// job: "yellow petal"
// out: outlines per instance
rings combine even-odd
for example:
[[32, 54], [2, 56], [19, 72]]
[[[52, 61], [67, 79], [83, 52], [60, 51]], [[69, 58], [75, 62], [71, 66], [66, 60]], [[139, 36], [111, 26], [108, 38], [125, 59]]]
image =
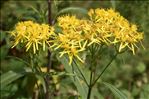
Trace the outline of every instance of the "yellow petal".
[[81, 61], [83, 63], [85, 62], [77, 55], [75, 55], [79, 61]]
[[33, 49], [34, 55], [36, 52], [36, 48], [34, 42], [33, 44]]
[[133, 53], [133, 55], [135, 55], [135, 51], [134, 46], [135, 45], [131, 44], [131, 49]]
[[68, 55], [69, 57], [69, 65], [71, 65], [73, 59], [73, 55]]

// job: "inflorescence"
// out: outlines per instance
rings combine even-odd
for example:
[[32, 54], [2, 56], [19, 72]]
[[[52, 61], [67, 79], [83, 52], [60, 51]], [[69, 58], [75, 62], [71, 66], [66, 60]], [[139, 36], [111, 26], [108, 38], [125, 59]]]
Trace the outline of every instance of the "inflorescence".
[[32, 22], [33, 21], [27, 21], [23, 22], [20, 22], [16, 24], [15, 31], [14, 29], [11, 33], [11, 35], [14, 37], [15, 41], [13, 46], [11, 47], [14, 47], [20, 43], [25, 44], [24, 46], [25, 46], [27, 52], [29, 49], [33, 49], [33, 53], [35, 54], [38, 49], [39, 51], [39, 46], [42, 46], [44, 51], [45, 49], [45, 47], [48, 43], [49, 45], [48, 41], [50, 37], [54, 32], [54, 28], [49, 26], [50, 25], [42, 24], [40, 26], [40, 24]]
[[129, 23], [129, 21], [122, 16], [117, 12], [116, 12], [112, 9], [106, 9], [108, 10], [96, 8], [98, 9], [91, 9], [88, 13], [89, 19], [78, 19], [76, 16], [72, 15], [66, 15], [58, 17], [57, 21], [58, 27], [62, 29], [59, 33], [55, 33], [54, 27], [44, 24], [38, 24], [31, 21], [19, 22], [11, 33], [15, 40], [13, 47], [21, 43], [25, 44], [26, 50], [27, 52], [32, 47], [34, 54], [39, 48], [39, 46], [42, 46], [44, 51], [47, 44], [53, 51], [58, 50], [60, 57], [61, 57], [66, 54], [69, 58], [69, 64], [71, 64], [74, 57], [75, 58], [76, 58], [82, 62], [84, 62], [83, 61], [80, 54], [87, 50], [87, 48], [93, 44], [101, 45], [102, 44], [109, 46], [111, 45], [118, 46], [118, 51], [120, 52], [125, 49], [130, 49], [135, 55], [135, 49], [138, 48], [138, 43], [142, 44], [141, 42], [143, 39], [143, 34], [142, 32], [138, 32], [137, 26], [134, 24]]

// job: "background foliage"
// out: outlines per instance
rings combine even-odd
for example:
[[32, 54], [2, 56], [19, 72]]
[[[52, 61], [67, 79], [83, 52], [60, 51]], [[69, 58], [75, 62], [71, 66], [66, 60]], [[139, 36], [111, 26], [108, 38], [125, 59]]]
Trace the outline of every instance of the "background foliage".
[[[148, 99], [149, 97], [149, 54], [149, 32], [148, 28], [149, 24], [149, 1], [142, 1], [138, 0], [130, 1], [120, 1], [106, 0], [90, 1], [92, 0], [84, 1], [76, 1], [70, 0], [62, 1], [52, 0], [52, 18], [54, 23], [56, 16], [64, 14], [63, 10], [68, 7], [81, 7], [85, 9], [96, 8], [115, 8], [123, 16], [131, 22], [137, 24], [140, 30], [140, 31], [144, 31], [145, 39], [143, 43], [146, 49], [144, 50], [142, 49], [138, 50], [136, 55], [134, 56], [130, 53], [125, 53], [120, 56], [115, 60], [102, 77], [101, 80], [108, 82], [114, 85], [122, 91], [127, 95], [128, 99]], [[35, 89], [34, 85], [38, 80], [42, 81], [40, 76], [35, 75], [34, 73], [30, 73], [30, 71], [25, 62], [17, 58], [18, 57], [26, 61], [26, 54], [23, 48], [19, 48], [19, 47], [11, 49], [11, 39], [8, 34], [8, 31], [12, 30], [15, 24], [20, 21], [28, 20], [32, 20], [41, 23], [47, 23], [48, 18], [48, 14], [47, 10], [48, 8], [47, 1], [43, 0], [36, 0], [38, 1], [30, 0], [3, 0], [0, 4], [1, 4], [0, 8], [1, 12], [0, 25], [0, 51], [1, 67], [0, 71], [1, 77], [5, 78], [5, 84], [9, 83], [7, 86], [1, 84], [0, 94], [1, 92], [1, 99], [31, 99]], [[68, 76], [73, 75], [69, 73], [65, 73], [64, 67], [61, 63], [57, 61], [56, 57], [53, 53], [53, 60], [52, 58], [53, 63], [52, 78], [50, 89], [52, 99], [75, 99], [74, 97], [78, 94], [75, 87]], [[102, 84], [97, 84], [95, 89], [96, 99], [100, 99], [98, 97], [105, 99], [116, 99], [109, 90], [105, 88]], [[41, 54], [39, 60], [44, 72], [46, 66], [47, 58], [47, 52]], [[74, 10], [74, 11], [70, 9], [66, 12], [71, 13], [78, 14], [78, 18], [84, 16], [83, 12], [85, 10], [80, 10], [80, 12]], [[108, 61], [108, 58], [103, 56], [105, 59], [98, 61], [102, 64]], [[110, 56], [111, 55], [110, 51], [105, 51], [106, 54]], [[18, 79], [11, 82], [10, 78]], [[39, 98], [43, 98], [42, 92], [38, 93], [41, 94]], [[101, 70], [102, 67], [99, 66], [98, 70]], [[44, 89], [44, 87], [40, 86], [39, 87]], [[43, 86], [45, 85], [41, 82]]]

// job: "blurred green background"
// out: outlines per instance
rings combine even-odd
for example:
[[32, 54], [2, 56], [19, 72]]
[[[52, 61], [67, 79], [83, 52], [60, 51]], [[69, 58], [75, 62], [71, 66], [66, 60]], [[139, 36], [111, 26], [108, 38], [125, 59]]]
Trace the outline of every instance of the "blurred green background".
[[[112, 83], [114, 85], [122, 91], [128, 96], [128, 99], [149, 99], [149, 38], [149, 0], [135, 0], [115, 0], [117, 1], [111, 0], [52, 0], [52, 19], [54, 19], [58, 12], [68, 7], [81, 7], [88, 10], [91, 8], [113, 8], [117, 11], [123, 16], [131, 22], [137, 24], [139, 31], [143, 31], [145, 38], [143, 42], [145, 49], [141, 48], [137, 51], [136, 55], [134, 56], [130, 53], [125, 53], [119, 56], [116, 61], [114, 61], [108, 70], [107, 70], [102, 78], [102, 80]], [[0, 73], [1, 75], [10, 70], [19, 71], [25, 67], [25, 63], [21, 62], [16, 58], [9, 57], [11, 56], [18, 57], [23, 59], [27, 58], [24, 49], [20, 48], [15, 48], [11, 49], [11, 39], [7, 32], [12, 30], [17, 22], [22, 21], [28, 20], [32, 20], [39, 23], [48, 23], [48, 5], [46, 0], [1, 0], [0, 5], [1, 14], [0, 15], [0, 54], [1, 64]], [[55, 74], [52, 81], [51, 85], [52, 99], [77, 99], [73, 97], [76, 95], [76, 90], [74, 86], [67, 76], [59, 76], [56, 72], [64, 72], [63, 65], [57, 62], [56, 57], [51, 60], [54, 62], [53, 69]], [[23, 77], [20, 79], [15, 81], [5, 88], [1, 88], [0, 92], [1, 99], [31, 99], [32, 97], [34, 87], [33, 86], [36, 81], [31, 73], [28, 77]], [[103, 99], [116, 99], [110, 92], [103, 87], [99, 85], [97, 88], [97, 92], [105, 98]], [[43, 53], [40, 57], [41, 65], [45, 66], [47, 61], [46, 58], [47, 53]], [[108, 60], [102, 60], [103, 63]], [[55, 83], [54, 78], [57, 82]], [[42, 99], [42, 94], [40, 98]]]

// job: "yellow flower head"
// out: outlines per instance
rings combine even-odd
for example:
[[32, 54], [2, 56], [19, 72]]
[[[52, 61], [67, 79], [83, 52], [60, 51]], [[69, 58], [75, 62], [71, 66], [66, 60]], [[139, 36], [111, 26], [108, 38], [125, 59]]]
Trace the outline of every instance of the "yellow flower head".
[[[130, 24], [129, 21], [122, 16], [117, 12], [116, 12], [112, 9], [106, 9], [108, 10], [102, 9], [96, 8], [98, 9], [91, 9], [88, 13], [88, 14], [90, 18], [89, 22], [88, 22], [90, 26], [88, 29], [88, 27], [84, 27], [85, 34], [89, 36], [88, 38], [92, 38], [91, 43], [89, 44], [96, 43], [102, 43], [108, 45], [114, 44], [118, 44], [119, 46], [119, 52], [120, 52], [125, 48], [129, 48], [135, 55], [135, 46], [137, 49], [137, 45], [143, 38], [143, 33], [139, 33], [137, 29], [137, 26], [133, 24]], [[89, 34], [91, 35], [88, 35]]]
[[82, 31], [81, 26], [82, 28], [81, 20], [77, 19], [76, 16], [75, 16], [65, 15], [67, 16], [62, 16], [58, 18], [58, 23], [60, 28], [61, 26], [62, 30], [61, 33], [57, 34], [53, 36], [53, 41], [51, 39], [51, 42], [53, 42], [53, 47], [52, 45], [51, 47], [55, 50], [59, 49], [60, 56], [61, 58], [64, 54], [68, 55], [69, 59], [69, 64], [71, 64], [74, 57], [75, 58], [76, 58], [82, 62], [84, 61], [80, 58], [79, 54], [85, 50], [85, 46], [83, 42], [84, 42], [82, 38], [82, 34], [81, 36]]
[[75, 30], [76, 26], [79, 26], [80, 22], [79, 23], [80, 20], [75, 17], [77, 16], [64, 15], [66, 16], [62, 16], [58, 17], [58, 24], [61, 28], [65, 30], [74, 28]]
[[16, 27], [15, 28], [11, 33], [11, 34], [14, 38], [15, 42], [14, 40], [13, 48], [14, 47], [20, 43], [25, 44], [26, 50], [27, 51], [31, 48], [32, 48], [34, 53], [36, 53], [36, 52], [39, 48], [39, 46], [42, 46], [44, 51], [45, 49], [46, 44], [48, 44], [48, 40], [50, 36], [50, 35], [54, 33], [54, 29], [51, 27], [45, 24], [41, 24], [41, 25], [37, 23], [35, 23], [31, 21], [23, 21], [25, 22], [21, 22], [17, 23]]
[[113, 37], [112, 32], [114, 22], [113, 24], [113, 22], [114, 18], [119, 16], [119, 13], [114, 12], [112, 9], [107, 10], [103, 9], [91, 9], [88, 13], [90, 20], [87, 21], [88, 25], [85, 26], [83, 30], [84, 30], [85, 34], [85, 38], [86, 36], [90, 36], [87, 38], [90, 38], [89, 43], [90, 41], [89, 45], [94, 44], [92, 43], [104, 44], [108, 45], [111, 44], [112, 40], [111, 42], [111, 37]]

